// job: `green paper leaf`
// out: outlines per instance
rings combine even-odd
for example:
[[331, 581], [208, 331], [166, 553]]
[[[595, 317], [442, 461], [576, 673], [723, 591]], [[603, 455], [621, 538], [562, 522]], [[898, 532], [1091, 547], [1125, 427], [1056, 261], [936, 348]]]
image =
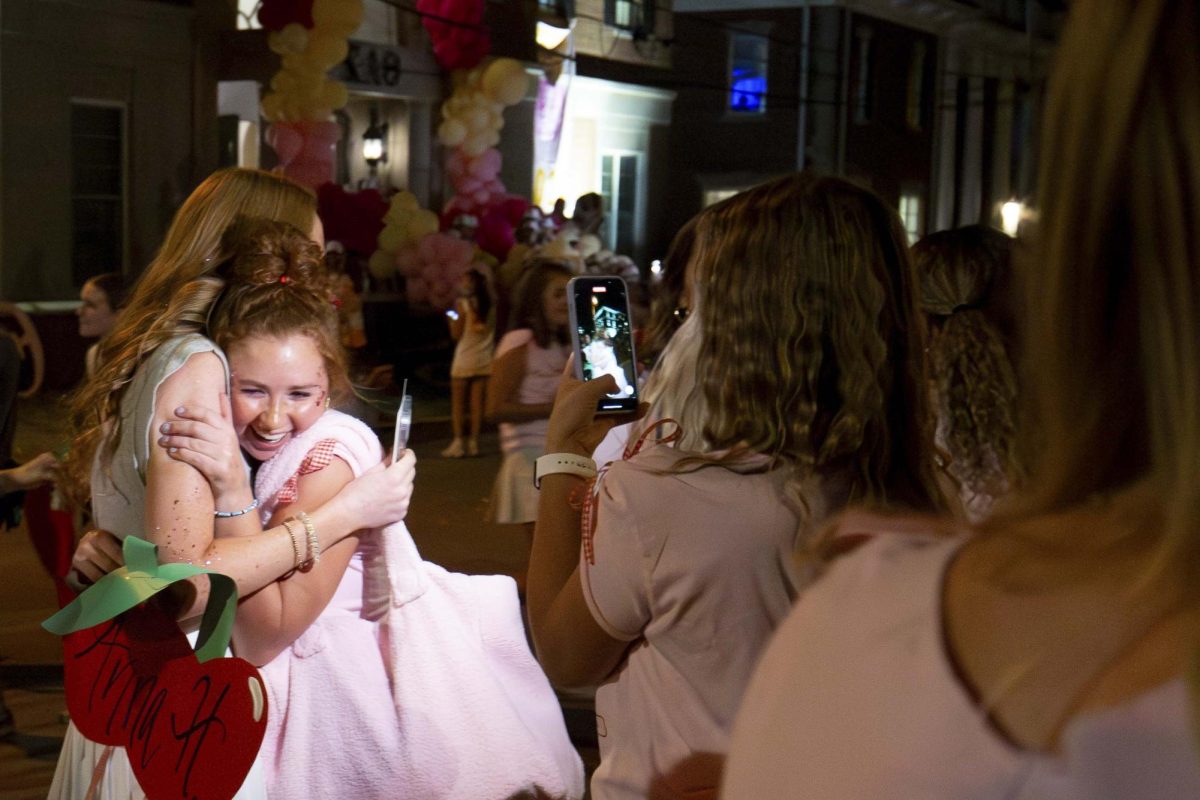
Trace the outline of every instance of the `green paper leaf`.
[[188, 564], [177, 563], [159, 564], [157, 560], [157, 547], [137, 537], [129, 536], [122, 542], [126, 565], [106, 575], [82, 593], [72, 603], [41, 623], [45, 629], [60, 636], [89, 628], [111, 619], [144, 602], [174, 583], [202, 574], [209, 575], [210, 592], [201, 623], [196, 651], [199, 662], [224, 656], [231, 636], [237, 600], [236, 583], [227, 576]]

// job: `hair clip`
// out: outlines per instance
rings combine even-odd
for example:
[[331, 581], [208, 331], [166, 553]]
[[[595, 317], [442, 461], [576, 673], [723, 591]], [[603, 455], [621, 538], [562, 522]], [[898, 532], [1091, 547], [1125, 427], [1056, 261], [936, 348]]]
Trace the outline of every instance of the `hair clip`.
[[282, 284], [287, 284], [289, 280], [288, 276], [285, 274], [280, 276], [279, 281]]
[[336, 297], [331, 298], [331, 302], [334, 307], [340, 310], [343, 304], [341, 298], [334, 296]]

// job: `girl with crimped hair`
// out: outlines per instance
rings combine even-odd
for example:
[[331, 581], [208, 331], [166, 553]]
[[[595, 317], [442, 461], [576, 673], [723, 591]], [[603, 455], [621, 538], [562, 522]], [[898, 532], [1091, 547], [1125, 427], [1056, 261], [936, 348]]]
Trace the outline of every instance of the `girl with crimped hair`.
[[1016, 434], [1023, 476], [1001, 508], [970, 537], [930, 538], [949, 525], [928, 520], [878, 519], [875, 531], [913, 530], [920, 535], [879, 537], [840, 561], [806, 594], [764, 655], [739, 716], [725, 778], [723, 797], [924, 798], [931, 800], [1148, 798], [1178, 800], [1200, 797], [1200, 681], [1200, 216], [1200, 8], [1194, 0], [1076, 0], [1071, 6], [1047, 89], [1039, 163], [1039, 226], [1032, 269], [1023, 273], [1021, 404], [1030, 408]]
[[1012, 309], [1010, 265], [1014, 240], [1002, 232], [979, 224], [927, 235], [912, 247], [911, 254], [920, 282], [921, 306], [927, 316], [930, 381], [937, 418], [935, 442], [948, 459], [944, 469], [956, 484], [952, 488], [968, 520], [978, 523], [988, 514], [996, 498], [1004, 494], [1015, 471], [1014, 442], [1017, 413], [1017, 384], [1011, 355]]
[[[581, 384], [565, 377], [547, 433], [548, 471], [539, 466], [541, 494], [530, 573], [529, 610], [534, 642], [551, 681], [563, 686], [595, 685], [602, 758], [591, 787], [596, 798], [645, 797], [659, 781], [715, 792], [716, 774], [705, 773], [697, 754], [721, 754], [753, 664], [805, 579], [792, 568], [792, 552], [809, 540], [828, 514], [853, 501], [884, 508], [938, 509], [941, 505], [929, 449], [921, 324], [903, 230], [895, 212], [874, 193], [839, 179], [797, 174], [753, 188], [702, 211], [695, 221], [688, 265], [690, 314], [670, 340], [646, 385], [649, 410], [632, 431], [624, 460], [612, 462], [593, 486], [583, 482], [587, 458], [612, 418], [593, 418], [598, 400], [614, 388], [610, 377]], [[561, 473], [555, 461], [585, 466]]]
[[[240, 602], [233, 634], [234, 652], [260, 666], [268, 689], [270, 714], [261, 750], [271, 797], [385, 797], [399, 788], [417, 798], [445, 794], [465, 800], [519, 796], [578, 797], [583, 793], [582, 767], [568, 737], [555, 696], [528, 648], [514, 581], [504, 576], [458, 576], [422, 560], [404, 524], [398, 523], [343, 539], [297, 570]], [[207, 322], [209, 335], [228, 355], [232, 376], [231, 408], [228, 416], [212, 411], [184, 415], [159, 442], [174, 457], [203, 471], [219, 498], [244, 483], [245, 454], [255, 469], [255, 494], [262, 525], [291, 524], [299, 538], [304, 516], [381, 458], [378, 437], [362, 422], [328, 406], [350, 387], [336, 316], [318, 246], [286, 223], [249, 219], [230, 230], [230, 258], [215, 271], [227, 283]], [[256, 527], [235, 518], [217, 520], [218, 538], [253, 532]], [[353, 746], [330, 750], [329, 741], [353, 742]]]
[[[200, 472], [151, 442], [179, 409], [218, 409], [229, 388], [225, 356], [204, 331], [211, 311], [226, 282], [214, 272], [225, 259], [221, 234], [238, 215], [253, 214], [289, 222], [319, 240], [323, 238], [312, 193], [280, 176], [246, 169], [227, 169], [208, 177], [180, 207], [158, 254], [139, 281], [100, 353], [101, 366], [72, 399], [72, 419], [77, 433], [67, 462], [76, 497], [90, 495], [93, 517], [101, 530], [87, 532], [77, 547], [72, 567], [81, 582], [93, 581], [122, 563], [121, 540], [128, 535], [142, 536], [158, 547], [159, 561], [195, 563], [217, 569], [234, 579], [241, 597], [257, 591], [297, 565], [291, 533], [282, 525], [263, 531], [250, 510], [253, 500], [248, 481], [217, 498]], [[363, 476], [312, 513], [317, 547], [328, 548], [357, 529], [381, 525], [405, 516], [411, 491], [415, 460], [407, 453], [398, 465]], [[50, 796], [81, 797], [92, 787], [96, 798], [140, 798], [144, 795], [135, 780], [123, 747], [109, 748], [84, 739], [73, 725], [68, 728]], [[183, 629], [194, 638], [209, 593], [207, 580], [180, 583], [172, 605]], [[215, 540], [213, 534], [216, 512], [233, 513], [257, 535]], [[253, 768], [237, 797], [265, 797], [261, 768]]]

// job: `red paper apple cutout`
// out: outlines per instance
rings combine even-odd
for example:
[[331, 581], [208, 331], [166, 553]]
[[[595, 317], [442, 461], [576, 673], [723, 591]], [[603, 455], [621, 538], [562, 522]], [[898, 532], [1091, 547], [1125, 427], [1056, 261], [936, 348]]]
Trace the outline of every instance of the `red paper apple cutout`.
[[64, 636], [64, 676], [69, 713], [82, 734], [95, 742], [125, 747], [135, 776], [150, 800], [185, 798], [189, 800], [228, 800], [238, 791], [252, 765], [265, 734], [267, 706], [265, 688], [255, 667], [240, 658], [214, 658], [201, 664], [177, 624], [151, 604], [142, 604], [107, 622]]

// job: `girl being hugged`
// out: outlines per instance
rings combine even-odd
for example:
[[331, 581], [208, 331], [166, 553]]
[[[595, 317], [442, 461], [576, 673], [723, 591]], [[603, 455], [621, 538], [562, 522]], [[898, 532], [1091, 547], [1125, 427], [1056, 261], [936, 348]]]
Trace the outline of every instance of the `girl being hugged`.
[[[328, 407], [350, 389], [335, 307], [329, 295], [319, 248], [288, 225], [246, 220], [230, 231], [232, 257], [221, 269], [228, 283], [209, 320], [209, 334], [228, 353], [232, 376], [230, 424], [219, 415], [204, 411], [173, 422], [160, 442], [174, 458], [191, 464], [209, 477], [219, 504], [228, 486], [236, 490], [244, 470], [238, 445], [255, 469], [255, 494], [263, 524], [285, 525], [303, 562], [295, 571], [241, 601], [232, 638], [236, 654], [261, 666], [270, 695], [270, 716], [262, 750], [269, 794], [281, 797], [449, 797], [488, 800], [541, 791], [558, 798], [582, 794], [582, 771], [567, 737], [553, 693], [524, 642], [515, 590], [507, 577], [455, 575], [422, 561], [403, 523], [345, 539], [323, 550], [313, 546], [307, 509], [315, 508], [382, 456], [376, 435], [361, 421]], [[236, 537], [253, 528], [237, 516], [218, 520], [217, 537]]]
[[[460, 285], [460, 294], [453, 309], [447, 312], [450, 333], [456, 344], [451, 371], [453, 441], [440, 455], [449, 458], [478, 455], [478, 438], [482, 425], [485, 391], [491, 374], [495, 329], [493, 298], [488, 277], [478, 269], [472, 268], [463, 275]], [[464, 422], [469, 409], [470, 436], [463, 448]]]
[[[177, 212], [155, 258], [140, 277], [111, 334], [101, 341], [97, 368], [72, 399], [71, 410], [76, 435], [64, 467], [65, 487], [81, 507], [89, 503], [100, 530], [87, 532], [77, 545], [72, 567], [81, 580], [94, 581], [123, 562], [121, 539], [136, 534], [157, 546], [160, 561], [210, 565], [234, 580], [242, 597], [269, 584], [303, 560], [284, 526], [261, 532], [256, 515], [241, 512], [248, 531], [259, 535], [214, 539], [214, 513], [246, 510], [253, 498], [243, 469], [240, 488], [227, 491], [216, 506], [209, 484], [200, 473], [153, 445], [159, 430], [177, 408], [217, 408], [228, 391], [227, 359], [205, 332], [205, 323], [226, 282], [215, 270], [225, 262], [221, 236], [236, 217], [248, 215], [286, 221], [318, 241], [324, 241], [313, 193], [279, 175], [232, 167], [212, 174], [195, 189]], [[316, 547], [328, 547], [355, 530], [402, 519], [408, 507], [415, 461], [408, 452], [397, 465], [362, 476], [312, 514]], [[71, 724], [66, 733], [50, 795], [56, 798], [140, 799], [144, 796], [123, 749], [89, 741]], [[201, 577], [171, 586], [181, 628], [195, 636], [208, 596], [208, 579]], [[265, 797], [262, 770], [256, 766], [245, 779], [238, 798]]]

